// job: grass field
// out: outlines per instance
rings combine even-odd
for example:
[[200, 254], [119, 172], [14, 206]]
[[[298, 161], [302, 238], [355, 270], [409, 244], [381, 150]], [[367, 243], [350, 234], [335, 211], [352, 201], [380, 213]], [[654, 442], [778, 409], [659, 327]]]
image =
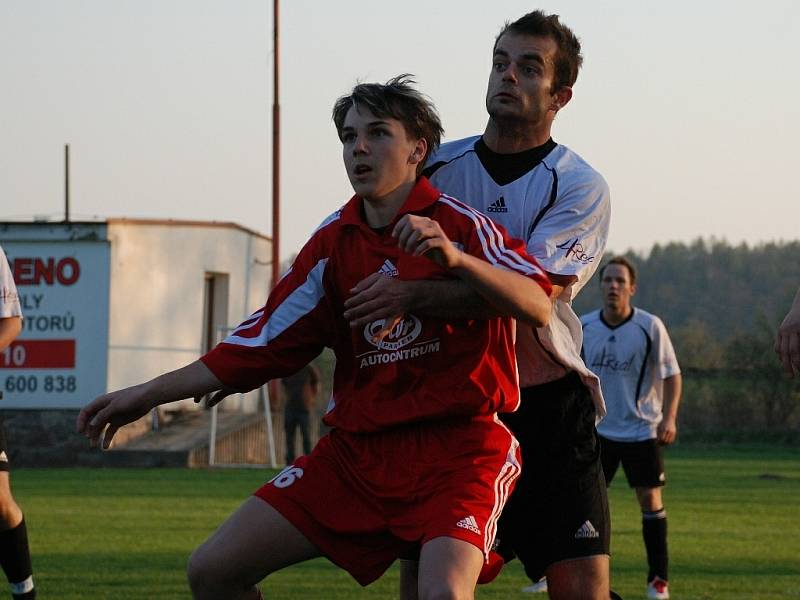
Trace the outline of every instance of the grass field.
[[[31, 538], [36, 581], [42, 599], [165, 599], [189, 597], [183, 571], [189, 554], [268, 474], [254, 470], [17, 470], [12, 473], [14, 494], [25, 509]], [[753, 599], [800, 598], [800, 450], [748, 447], [715, 448], [677, 447], [667, 454], [668, 485], [664, 495], [669, 515], [671, 562], [671, 590], [673, 599]], [[396, 598], [398, 572], [395, 566], [380, 580], [365, 590], [321, 558], [271, 576], [262, 586], [268, 599]], [[612, 572], [613, 587], [627, 600], [644, 597], [645, 564], [637, 505], [622, 476], [615, 481], [610, 493], [614, 524]], [[527, 582], [516, 560], [509, 565], [494, 584], [480, 587], [477, 596], [480, 600], [541, 597], [518, 593]]]

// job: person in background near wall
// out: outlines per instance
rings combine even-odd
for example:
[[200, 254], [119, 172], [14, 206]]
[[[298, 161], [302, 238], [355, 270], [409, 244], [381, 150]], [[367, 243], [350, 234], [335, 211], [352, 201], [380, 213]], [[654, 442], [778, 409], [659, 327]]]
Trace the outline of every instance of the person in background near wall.
[[292, 376], [281, 379], [286, 395], [284, 410], [284, 428], [286, 439], [286, 464], [291, 464], [295, 457], [295, 434], [298, 426], [301, 434], [303, 454], [308, 455], [311, 450], [311, 443], [309, 427], [309, 416], [314, 408], [321, 388], [320, 373], [314, 365], [310, 363]]
[[[11, 494], [8, 451], [4, 432], [0, 420], [0, 564], [10, 584], [12, 598], [29, 600], [36, 597], [32, 574], [32, 568], [26, 526], [22, 511]], [[0, 248], [0, 352], [6, 349], [17, 336], [22, 329], [22, 313], [17, 290], [13, 280], [8, 262], [2, 248]]]
[[676, 424], [682, 384], [679, 366], [667, 330], [659, 318], [630, 304], [636, 290], [636, 270], [632, 263], [623, 257], [615, 257], [600, 269], [600, 280], [603, 308], [582, 316], [584, 336], [583, 355], [587, 366], [599, 376], [607, 408], [607, 415], [598, 426], [601, 443], [601, 456], [606, 482], [610, 484], [621, 461], [629, 485], [634, 488], [642, 511], [642, 527], [649, 568], [647, 583], [647, 598], [662, 600], [669, 598], [668, 585], [667, 516], [662, 499], [661, 487], [666, 483], [661, 446], [672, 444], [676, 440], [677, 428]]
[[784, 370], [792, 377], [800, 374], [800, 289], [798, 289], [792, 306], [783, 321], [777, 333], [775, 345], [775, 351], [778, 355], [782, 363]]

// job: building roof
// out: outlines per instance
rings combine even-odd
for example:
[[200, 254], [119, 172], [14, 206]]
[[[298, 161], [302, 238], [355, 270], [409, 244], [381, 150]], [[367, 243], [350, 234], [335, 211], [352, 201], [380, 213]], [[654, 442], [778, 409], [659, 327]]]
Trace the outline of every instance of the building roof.
[[0, 229], [6, 229], [10, 227], [48, 227], [59, 226], [88, 227], [102, 225], [134, 225], [157, 226], [216, 228], [234, 229], [270, 242], [272, 237], [233, 222], [223, 221], [210, 221], [175, 219], [114, 218], [109, 218], [105, 220], [100, 219], [92, 221], [88, 220], [58, 221], [43, 220], [39, 221], [0, 221]]

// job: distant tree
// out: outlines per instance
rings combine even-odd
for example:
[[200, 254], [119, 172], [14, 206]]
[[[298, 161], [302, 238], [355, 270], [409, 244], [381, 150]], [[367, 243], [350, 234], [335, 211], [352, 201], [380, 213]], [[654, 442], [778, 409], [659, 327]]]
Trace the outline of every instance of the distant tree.
[[702, 321], [693, 320], [683, 325], [670, 328], [669, 332], [680, 364], [683, 369], [718, 370], [724, 366], [724, 347], [712, 333], [707, 323]]

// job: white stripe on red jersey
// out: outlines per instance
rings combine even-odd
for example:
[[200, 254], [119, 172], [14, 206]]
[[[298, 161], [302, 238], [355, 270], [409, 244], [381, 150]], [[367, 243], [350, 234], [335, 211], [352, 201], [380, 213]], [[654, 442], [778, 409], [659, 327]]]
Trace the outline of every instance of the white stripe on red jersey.
[[[241, 332], [253, 332], [252, 324], [259, 319], [250, 318], [223, 341], [226, 343], [248, 346], [265, 346], [271, 341], [293, 325], [296, 321], [310, 312], [319, 302], [324, 295], [322, 284], [325, 269], [328, 259], [321, 259], [309, 273], [305, 283], [296, 288], [292, 292], [272, 313], [269, 319], [262, 322], [255, 337], [237, 335]], [[259, 312], [263, 315], [263, 310]]]

